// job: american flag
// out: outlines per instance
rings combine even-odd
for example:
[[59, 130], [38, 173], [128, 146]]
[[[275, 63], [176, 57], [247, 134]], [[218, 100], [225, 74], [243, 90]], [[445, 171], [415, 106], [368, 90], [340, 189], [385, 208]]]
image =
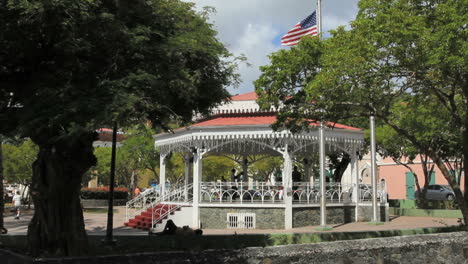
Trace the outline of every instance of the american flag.
[[316, 11], [313, 12], [313, 13], [299, 23], [298, 23], [289, 31], [281, 38], [281, 45], [286, 46], [293, 46], [299, 43], [300, 39], [305, 36], [309, 35], [314, 36], [318, 34], [318, 29], [316, 19]]

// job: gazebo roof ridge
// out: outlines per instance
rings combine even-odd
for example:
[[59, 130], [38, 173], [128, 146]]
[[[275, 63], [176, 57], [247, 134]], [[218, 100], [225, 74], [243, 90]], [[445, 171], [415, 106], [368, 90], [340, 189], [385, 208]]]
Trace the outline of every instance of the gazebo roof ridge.
[[195, 121], [197, 123], [206, 121], [218, 118], [241, 117], [271, 116], [275, 115], [279, 112], [272, 108], [268, 109], [262, 109], [249, 108], [245, 109], [221, 109], [212, 111], [212, 114], [200, 118]]

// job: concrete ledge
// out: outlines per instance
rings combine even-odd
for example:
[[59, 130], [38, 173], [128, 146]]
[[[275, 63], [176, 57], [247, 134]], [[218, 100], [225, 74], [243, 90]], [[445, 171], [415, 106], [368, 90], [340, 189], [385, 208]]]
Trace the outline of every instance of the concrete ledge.
[[[87, 199], [85, 200], [81, 200], [81, 203], [84, 208], [105, 207], [106, 206], [108, 206], [108, 200], [107, 200]], [[116, 206], [122, 206], [126, 205], [127, 200], [123, 199], [116, 199], [118, 200], [114, 200], [113, 205]]]

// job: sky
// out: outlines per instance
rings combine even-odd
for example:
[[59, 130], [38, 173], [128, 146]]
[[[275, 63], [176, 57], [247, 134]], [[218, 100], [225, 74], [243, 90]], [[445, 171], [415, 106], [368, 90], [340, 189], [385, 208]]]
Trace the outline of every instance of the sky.
[[[196, 9], [201, 9], [206, 6], [214, 7], [216, 11], [211, 17], [211, 21], [218, 32], [218, 39], [236, 56], [245, 55], [250, 66], [244, 63], [239, 65], [239, 72], [241, 76], [242, 82], [238, 88], [229, 87], [230, 94], [239, 94], [254, 91], [253, 81], [257, 79], [260, 75], [259, 67], [269, 63], [268, 55], [273, 52], [288, 48], [280, 45], [280, 38], [297, 23], [312, 13], [316, 8], [316, 0], [185, 0], [183, 1], [196, 3]], [[342, 25], [348, 25], [350, 21], [354, 20], [358, 10], [357, 4], [359, 0], [322, 0], [322, 27], [326, 37], [328, 31]]]

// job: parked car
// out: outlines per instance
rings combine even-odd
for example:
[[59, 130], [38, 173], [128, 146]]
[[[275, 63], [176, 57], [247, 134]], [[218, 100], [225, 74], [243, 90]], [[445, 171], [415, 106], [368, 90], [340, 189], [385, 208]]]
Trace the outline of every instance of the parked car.
[[[449, 186], [445, 185], [440, 185], [437, 184], [433, 185], [428, 185], [427, 191], [426, 194], [426, 199], [431, 200], [454, 200], [455, 196], [454, 192]], [[419, 191], [415, 191], [415, 198], [418, 199], [419, 195]]]

